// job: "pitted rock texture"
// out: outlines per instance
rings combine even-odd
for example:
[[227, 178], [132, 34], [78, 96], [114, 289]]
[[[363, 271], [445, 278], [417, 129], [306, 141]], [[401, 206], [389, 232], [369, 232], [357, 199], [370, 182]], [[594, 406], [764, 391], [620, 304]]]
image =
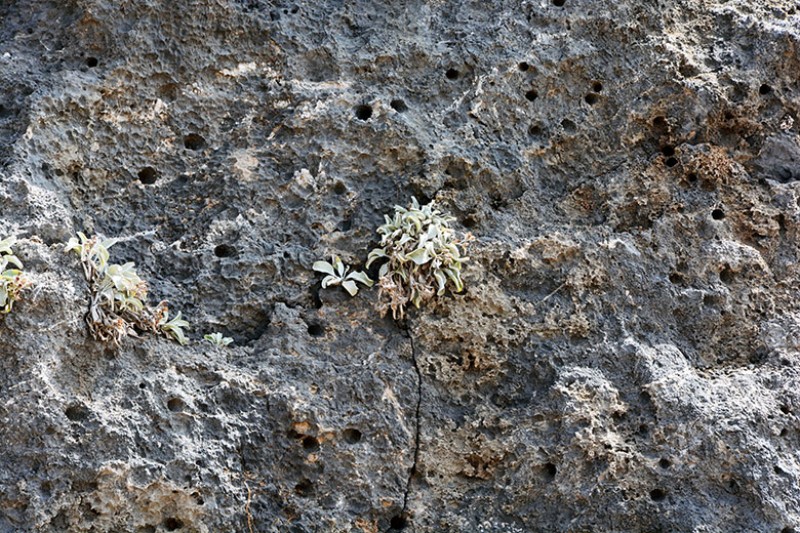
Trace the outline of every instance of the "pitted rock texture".
[[[800, 387], [800, 124], [800, 7], [795, 0], [523, 1], [411, 0], [405, 2], [222, 0], [7, 0], [0, 3], [0, 216], [35, 286], [0, 324], [0, 531], [91, 532], [684, 532], [788, 533], [800, 529]], [[415, 196], [453, 213], [458, 231], [474, 233], [463, 294], [448, 295], [399, 323], [376, 314], [377, 291], [321, 290], [311, 264], [334, 254], [361, 266], [385, 214]], [[112, 250], [113, 262], [134, 261], [151, 288], [151, 305], [164, 298], [192, 322], [193, 343], [185, 348], [147, 334], [110, 347], [89, 338], [84, 321], [89, 295], [77, 261], [61, 245], [78, 231], [122, 239]], [[224, 350], [199, 340], [215, 330], [235, 339]]]

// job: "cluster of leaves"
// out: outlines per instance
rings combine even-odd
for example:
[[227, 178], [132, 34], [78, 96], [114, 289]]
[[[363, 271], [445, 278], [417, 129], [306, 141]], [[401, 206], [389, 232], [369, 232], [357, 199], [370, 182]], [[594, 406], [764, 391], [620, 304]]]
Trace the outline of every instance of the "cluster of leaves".
[[[14, 302], [20, 300], [20, 293], [31, 284], [22, 273], [23, 266], [21, 261], [17, 258], [12, 249], [16, 242], [16, 237], [9, 237], [0, 241], [0, 313], [8, 314], [12, 309]], [[8, 268], [10, 265], [17, 268]]]
[[355, 296], [358, 292], [357, 281], [371, 288], [375, 283], [363, 272], [359, 271], [349, 272], [349, 267], [343, 263], [338, 256], [333, 256], [332, 262], [318, 261], [313, 264], [313, 270], [326, 274], [321, 283], [321, 288], [326, 288], [334, 286], [341, 285], [351, 296]]
[[137, 331], [159, 333], [182, 344], [189, 342], [182, 329], [189, 327], [189, 323], [181, 318], [180, 312], [170, 321], [167, 302], [161, 302], [154, 310], [147, 305], [148, 288], [146, 282], [141, 279], [135, 269], [134, 263], [117, 264], [109, 263], [109, 248], [116, 243], [116, 239], [87, 238], [83, 233], [78, 233], [78, 238], [72, 238], [65, 246], [65, 251], [73, 251], [79, 255], [84, 272], [92, 294], [89, 311], [86, 320], [91, 334], [96, 339], [117, 344], [127, 335], [137, 335]]
[[[385, 223], [376, 230], [381, 237], [380, 245], [369, 253], [366, 264], [367, 269], [374, 261], [383, 261], [378, 274], [379, 297], [383, 302], [380, 309], [385, 314], [391, 308], [394, 319], [402, 319], [409, 303], [419, 308], [421, 304], [437, 296], [442, 296], [450, 285], [455, 292], [463, 291], [461, 272], [466, 259], [461, 253], [472, 236], [458, 239], [450, 225], [455, 219], [437, 209], [434, 202], [422, 206], [413, 198], [410, 207], [395, 206], [394, 216], [385, 215]], [[314, 263], [313, 270], [327, 274], [322, 281], [323, 288], [341, 284], [353, 297], [358, 291], [356, 280], [370, 287], [374, 283], [364, 272], [348, 272], [348, 267], [335, 255], [332, 263], [321, 261]]]
[[375, 260], [387, 260], [380, 266], [378, 283], [382, 299], [388, 300], [383, 309], [384, 314], [390, 307], [395, 319], [402, 318], [406, 307], [410, 302], [418, 309], [423, 302], [444, 294], [448, 285], [452, 285], [455, 293], [464, 290], [461, 276], [462, 267], [468, 258], [461, 255], [460, 248], [464, 248], [470, 236], [459, 240], [450, 225], [455, 219], [438, 210], [433, 202], [421, 207], [415, 197], [410, 207], [395, 206], [394, 216], [385, 215], [385, 223], [376, 230], [381, 236], [380, 246], [369, 253], [366, 265], [367, 269]]
[[204, 339], [214, 345], [220, 347], [225, 347], [232, 343], [233, 339], [229, 337], [224, 337], [222, 333], [218, 332], [213, 333], [204, 335]]

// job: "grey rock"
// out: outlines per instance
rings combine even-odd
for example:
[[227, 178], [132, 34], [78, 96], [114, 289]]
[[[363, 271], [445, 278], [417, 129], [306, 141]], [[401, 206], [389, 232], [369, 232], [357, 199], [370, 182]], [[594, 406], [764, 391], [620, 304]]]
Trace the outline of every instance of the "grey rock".
[[766, 176], [779, 182], [784, 183], [800, 180], [800, 138], [795, 134], [787, 134], [781, 133], [767, 138], [758, 156], [753, 162], [754, 166]]
[[[34, 287], [0, 325], [0, 532], [386, 532], [784, 532], [800, 530], [798, 369], [800, 364], [800, 192], [797, 179], [800, 14], [793, 0], [594, 2], [572, 0], [352, 2], [247, 0], [8, 0], [0, 3], [0, 210], [4, 235], [14, 234]], [[373, 244], [383, 215], [412, 197], [436, 201], [457, 218], [456, 229], [474, 233], [463, 294], [447, 295], [399, 324], [378, 314], [375, 289], [351, 298], [340, 290], [321, 291], [311, 263], [335, 254], [359, 268]], [[89, 338], [84, 321], [89, 296], [79, 265], [60, 245], [78, 231], [122, 238], [111, 259], [134, 262], [151, 289], [151, 305], [164, 298], [193, 323], [189, 347], [144, 334], [110, 347]], [[199, 340], [215, 330], [235, 339], [225, 350]]]

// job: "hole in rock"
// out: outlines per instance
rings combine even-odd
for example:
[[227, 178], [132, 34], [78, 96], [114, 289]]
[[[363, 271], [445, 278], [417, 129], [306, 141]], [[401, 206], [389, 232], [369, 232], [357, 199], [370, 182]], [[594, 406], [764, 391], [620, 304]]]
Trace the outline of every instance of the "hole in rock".
[[233, 257], [236, 253], [236, 249], [234, 246], [227, 244], [219, 244], [214, 248], [214, 252], [215, 256], [222, 258]]
[[543, 468], [544, 468], [544, 472], [547, 479], [552, 481], [555, 477], [557, 473], [557, 468], [555, 464], [551, 463], [546, 463]]
[[454, 80], [458, 79], [459, 75], [459, 71], [453, 68], [451, 68], [446, 71], [445, 75], [447, 79]]
[[679, 284], [683, 282], [683, 275], [677, 272], [673, 272], [669, 275], [669, 279], [671, 283], [675, 284]]
[[373, 110], [371, 106], [366, 104], [362, 104], [355, 107], [354, 109], [356, 117], [360, 120], [365, 121], [369, 120], [372, 116]]
[[561, 121], [561, 125], [566, 133], [573, 133], [575, 132], [577, 128], [577, 124], [573, 121], [569, 119], [564, 119]]
[[306, 497], [310, 495], [313, 491], [313, 485], [311, 481], [305, 478], [296, 485], [294, 490], [296, 494], [302, 497]]
[[173, 398], [167, 401], [167, 405], [168, 409], [173, 412], [179, 412], [183, 410], [185, 406], [185, 402], [179, 398]]
[[524, 72], [529, 70], [530, 67], [528, 63], [526, 62], [520, 62], [518, 65], [519, 70]]
[[652, 501], [658, 502], [663, 501], [666, 497], [666, 493], [664, 490], [660, 489], [655, 489], [650, 492], [650, 497]]
[[693, 183], [697, 182], [698, 178], [697, 174], [695, 173], [689, 173], [687, 176], [687, 181], [691, 183]]
[[307, 331], [310, 335], [314, 337], [320, 337], [325, 335], [325, 328], [322, 324], [316, 323], [312, 323], [308, 325]]
[[592, 89], [595, 93], [599, 93], [602, 92], [603, 88], [604, 88], [602, 83], [598, 81], [595, 81], [592, 85]]
[[162, 524], [165, 530], [170, 531], [175, 531], [181, 529], [184, 525], [182, 521], [178, 519], [173, 517], [169, 517], [164, 520]]
[[662, 148], [662, 154], [666, 157], [671, 157], [675, 155], [675, 149], [673, 146], [667, 145]]
[[314, 451], [319, 449], [319, 441], [315, 437], [309, 436], [305, 436], [302, 440], [302, 444], [303, 448], [310, 451]]
[[530, 89], [532, 90], [528, 90], [525, 94], [525, 97], [527, 100], [532, 102], [538, 98], [538, 93], [536, 90]]
[[762, 84], [759, 88], [759, 94], [763, 96], [769, 94], [772, 90], [771, 86], [770, 86], [766, 84]]
[[85, 407], [81, 405], [72, 405], [65, 410], [65, 414], [68, 419], [72, 421], [82, 421], [87, 419], [90, 415], [90, 411]]
[[789, 406], [784, 404], [785, 405], [781, 405], [780, 409], [783, 414], [790, 414], [791, 412], [791, 408], [790, 410]]
[[666, 458], [662, 458], [661, 460], [660, 458], [659, 465], [660, 467], [665, 469], [670, 468], [672, 464], [670, 460]]
[[340, 181], [338, 181], [334, 184], [333, 188], [333, 192], [338, 195], [339, 195], [343, 194], [347, 192], [347, 189], [344, 183]]
[[97, 66], [98, 64], [98, 59], [94, 57], [88, 57], [86, 60], [86, 64], [89, 68], [93, 68]]
[[206, 141], [201, 135], [194, 133], [184, 136], [184, 145], [187, 149], [196, 151], [203, 149], [206, 145]]
[[719, 208], [717, 208], [712, 211], [712, 218], [715, 220], [721, 220], [725, 218], [725, 214], [723, 210]]
[[729, 266], [725, 266], [721, 271], [719, 275], [721, 281], [726, 284], [731, 284], [734, 280], [735, 274], [733, 270]]
[[405, 102], [401, 99], [395, 99], [391, 100], [390, 105], [394, 110], [400, 113], [401, 113], [405, 112], [408, 108]]
[[584, 98], [585, 102], [590, 105], [593, 105], [598, 102], [600, 96], [594, 93], [588, 93]]
[[339, 225], [338, 223], [337, 229], [342, 232], [346, 232], [350, 230], [352, 227], [353, 222], [352, 218], [345, 218]]
[[343, 431], [343, 435], [346, 442], [350, 444], [354, 444], [359, 442], [362, 437], [362, 433], [358, 430], [353, 428], [349, 428]]
[[665, 161], [665, 165], [668, 167], [673, 167], [677, 165], [678, 163], [678, 159], [674, 157], [668, 157]]
[[138, 178], [142, 184], [150, 185], [155, 183], [158, 177], [158, 173], [153, 167], [147, 166], [140, 170], [138, 174]]
[[653, 118], [652, 123], [653, 127], [657, 129], [665, 129], [668, 127], [668, 123], [666, 117], [662, 116], [658, 116]]
[[402, 530], [406, 528], [408, 524], [407, 519], [401, 515], [395, 515], [390, 521], [390, 525], [392, 529], [397, 530]]
[[565, 0], [552, 0], [551, 4], [557, 7], [563, 7], [565, 4]]
[[535, 137], [540, 136], [543, 132], [543, 130], [541, 126], [537, 124], [538, 125], [533, 125], [529, 126], [528, 130], [528, 134], [533, 137]]

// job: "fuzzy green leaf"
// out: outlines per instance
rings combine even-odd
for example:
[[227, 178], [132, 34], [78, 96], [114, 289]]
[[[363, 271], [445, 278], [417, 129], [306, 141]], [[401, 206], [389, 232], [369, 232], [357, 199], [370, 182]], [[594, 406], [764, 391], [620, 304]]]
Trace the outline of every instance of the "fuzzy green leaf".
[[357, 285], [354, 281], [350, 280], [346, 280], [341, 283], [342, 287], [346, 289], [348, 293], [352, 296], [354, 296], [358, 293], [358, 289]]
[[324, 289], [333, 286], [339, 285], [342, 281], [340, 277], [333, 275], [329, 275], [324, 277], [321, 283], [321, 287]]
[[439, 270], [435, 270], [433, 273], [438, 285], [438, 290], [436, 294], [440, 296], [444, 294], [445, 290], [446, 279], [446, 275]]
[[204, 335], [204, 339], [209, 342], [217, 346], [221, 347], [225, 347], [232, 343], [233, 339], [229, 337], [224, 337], [222, 333], [217, 332], [213, 333]]
[[351, 280], [351, 279], [359, 282], [369, 287], [373, 287], [374, 283], [368, 276], [367, 274], [361, 271], [356, 271], [349, 273], [344, 281]]
[[427, 249], [425, 248], [419, 248], [406, 255], [406, 259], [412, 261], [418, 265], [423, 265], [428, 262], [429, 262], [431, 258]]
[[369, 268], [370, 266], [375, 260], [388, 257], [388, 254], [384, 250], [379, 248], [374, 248], [368, 255], [367, 262], [366, 260], [365, 268]]
[[0, 254], [13, 254], [11, 247], [15, 245], [18, 240], [12, 236], [0, 241]]
[[336, 274], [333, 265], [325, 261], [317, 261], [313, 264], [312, 268], [314, 271], [331, 275], [335, 276]]
[[333, 261], [333, 266], [336, 272], [339, 277], [344, 277], [345, 273], [346, 273], [347, 267], [341, 260], [338, 256], [334, 256]]
[[8, 262], [6, 263], [12, 264], [16, 266], [20, 269], [22, 269], [23, 265], [21, 261], [14, 255], [7, 255], [2, 258]]

